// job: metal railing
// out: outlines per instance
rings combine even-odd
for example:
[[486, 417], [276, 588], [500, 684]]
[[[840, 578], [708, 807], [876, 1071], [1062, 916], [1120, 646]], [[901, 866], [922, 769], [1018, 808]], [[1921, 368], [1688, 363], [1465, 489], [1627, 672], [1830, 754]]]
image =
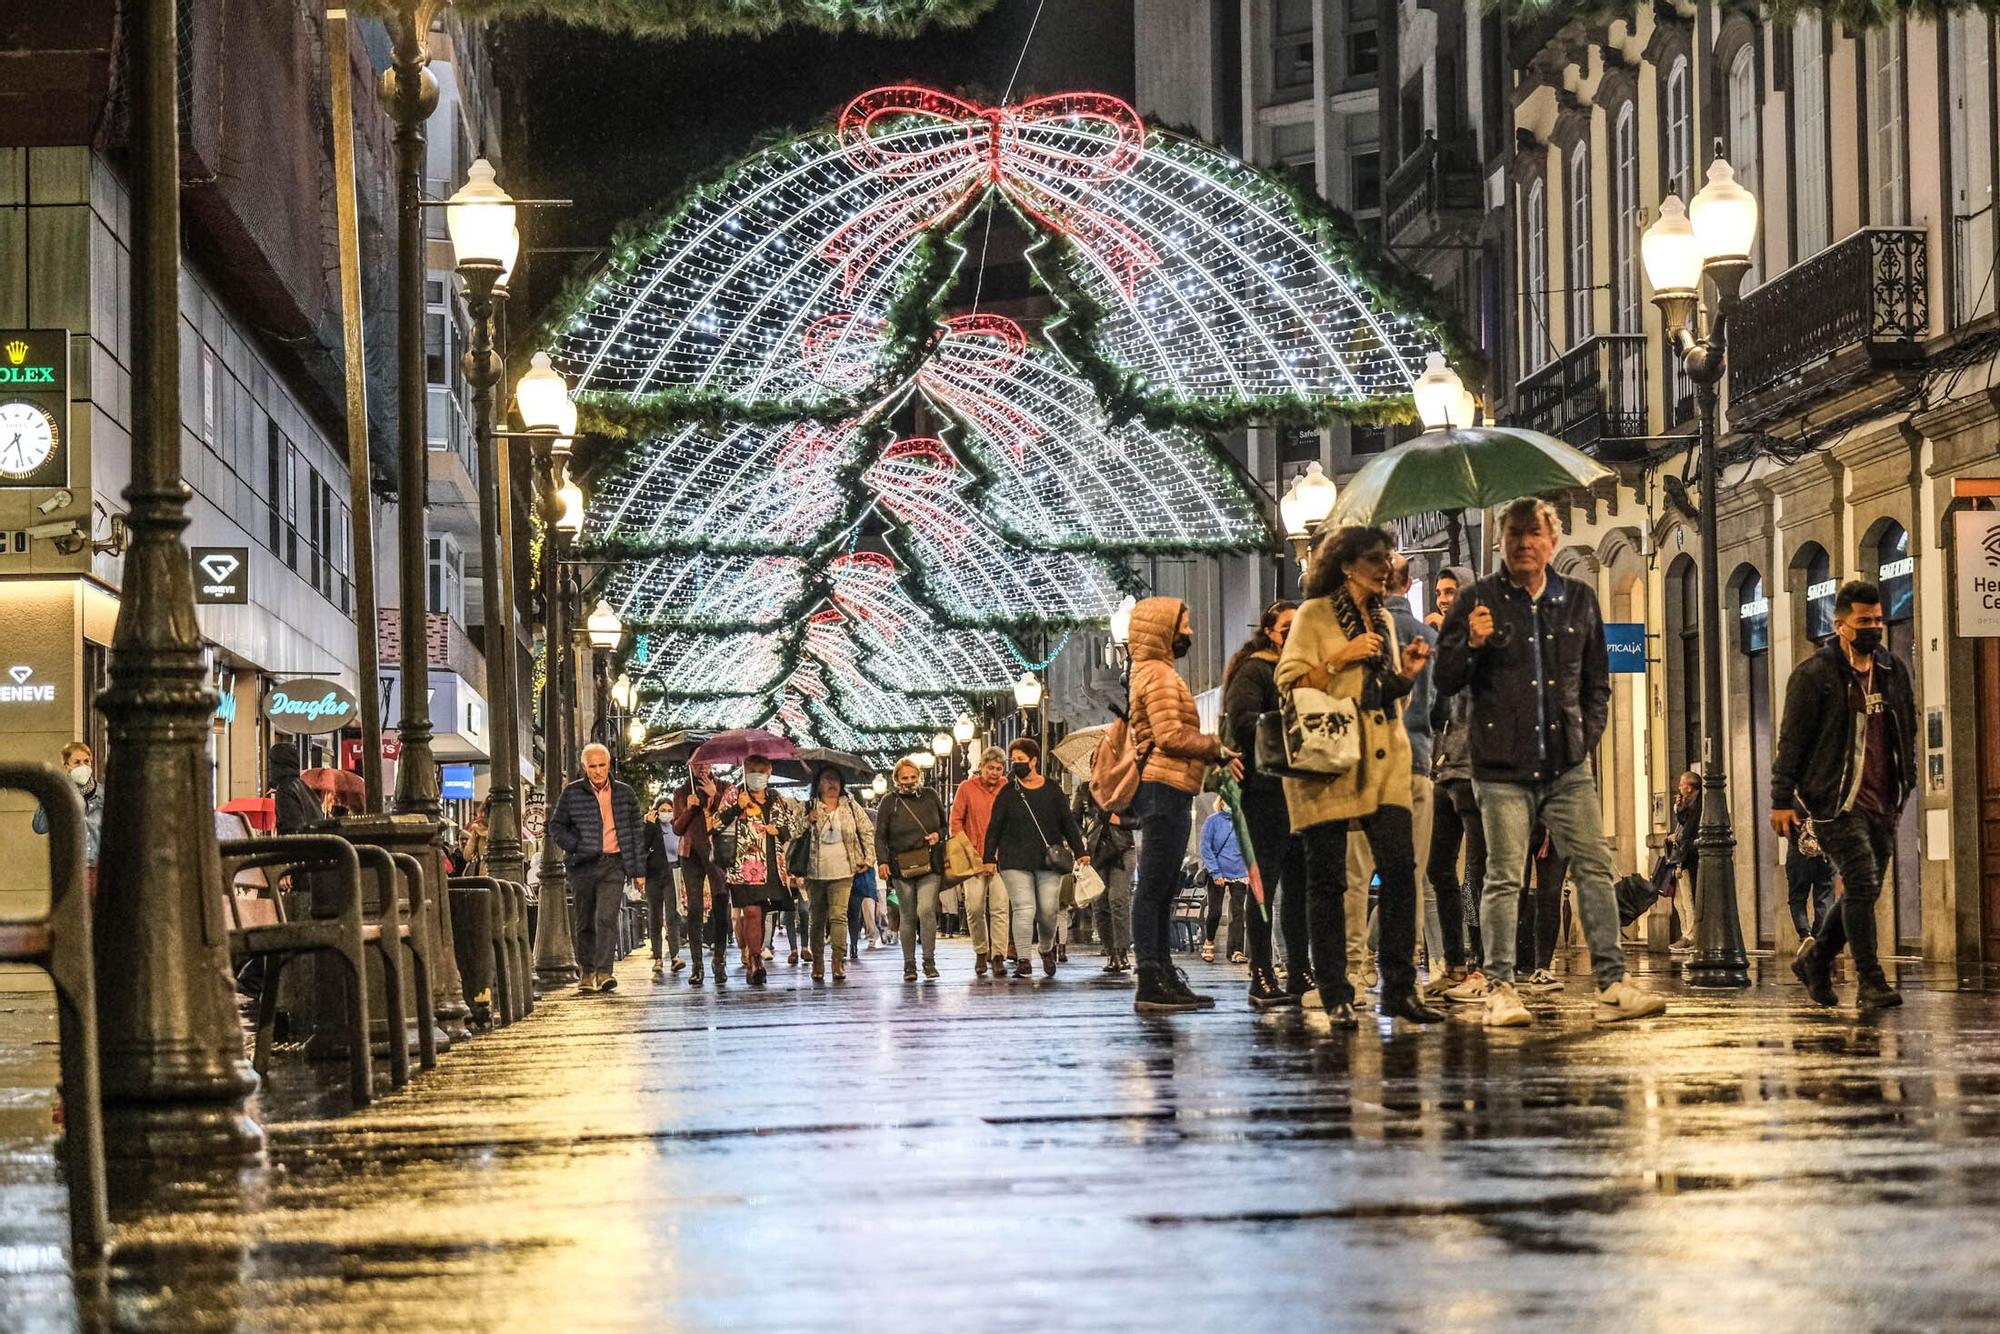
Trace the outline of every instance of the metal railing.
[[1927, 231], [1910, 227], [1867, 227], [1785, 271], [1743, 297], [1730, 329], [1729, 386], [1731, 405], [1796, 379], [1837, 353], [1856, 346], [1865, 347], [1871, 364], [1896, 364], [1921, 360], [1930, 322]]
[[1616, 461], [1644, 447], [1620, 444], [1647, 434], [1646, 370], [1648, 341], [1642, 333], [1600, 335], [1584, 340], [1516, 385], [1514, 419], [1520, 425], [1561, 438], [1573, 446]]
[[1442, 145], [1427, 131], [1423, 144], [1397, 167], [1383, 186], [1384, 235], [1392, 242], [1401, 238], [1421, 220], [1445, 212], [1478, 213], [1482, 206], [1483, 196], [1477, 161], [1469, 142]]

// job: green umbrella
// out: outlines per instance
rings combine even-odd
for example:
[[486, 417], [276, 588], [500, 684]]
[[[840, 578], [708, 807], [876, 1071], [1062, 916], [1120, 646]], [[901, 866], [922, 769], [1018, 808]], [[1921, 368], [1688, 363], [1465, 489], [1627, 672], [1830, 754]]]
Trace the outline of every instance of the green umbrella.
[[1555, 437], [1527, 429], [1502, 426], [1432, 430], [1369, 461], [1345, 487], [1325, 523], [1336, 526], [1379, 523], [1421, 512], [1489, 507], [1522, 497], [1590, 486], [1613, 471]]

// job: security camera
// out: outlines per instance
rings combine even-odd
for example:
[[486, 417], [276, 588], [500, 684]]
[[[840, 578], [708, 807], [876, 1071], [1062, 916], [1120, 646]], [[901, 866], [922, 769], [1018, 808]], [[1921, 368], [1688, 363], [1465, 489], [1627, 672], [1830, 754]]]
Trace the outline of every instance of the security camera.
[[74, 539], [87, 536], [87, 531], [80, 520], [68, 519], [35, 525], [26, 530], [29, 539], [44, 539], [53, 540]]
[[69, 507], [74, 501], [73, 493], [67, 489], [62, 489], [53, 493], [36, 506], [37, 512], [44, 515], [48, 515]]

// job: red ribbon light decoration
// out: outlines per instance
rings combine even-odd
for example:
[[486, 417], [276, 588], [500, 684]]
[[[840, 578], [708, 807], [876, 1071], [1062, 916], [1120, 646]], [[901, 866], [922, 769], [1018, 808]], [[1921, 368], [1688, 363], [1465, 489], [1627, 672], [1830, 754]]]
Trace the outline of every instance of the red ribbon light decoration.
[[884, 554], [872, 552], [854, 552], [836, 558], [829, 563], [828, 571], [837, 618], [843, 612], [876, 627], [885, 640], [893, 641], [905, 624], [905, 617], [887, 602], [898, 578], [895, 563]]
[[944, 549], [947, 554], [957, 556], [969, 533], [963, 514], [964, 507], [955, 490], [959, 475], [957, 465], [940, 440], [920, 437], [895, 440], [863, 477], [894, 516]]
[[[843, 267], [843, 294], [851, 294], [875, 265], [906, 240], [959, 213], [987, 188], [997, 188], [1023, 213], [1083, 246], [1131, 294], [1140, 273], [1161, 263], [1158, 252], [1131, 227], [1085, 202], [1091, 188], [1129, 173], [1144, 154], [1146, 130], [1133, 107], [1105, 94], [1069, 93], [1046, 96], [1017, 105], [986, 108], [931, 89], [891, 85], [857, 96], [842, 113], [836, 133], [859, 166], [875, 175], [910, 182], [913, 191], [874, 205], [846, 223], [822, 247], [823, 258]], [[877, 122], [913, 119], [931, 122], [943, 133], [921, 147], [888, 147], [875, 138]], [[1101, 132], [1096, 136], [1050, 134], [1062, 123], [1087, 125]]]
[[[954, 315], [943, 322], [935, 352], [916, 370], [916, 383], [964, 421], [997, 440], [1017, 464], [1023, 460], [1027, 448], [1046, 434], [1040, 424], [991, 389], [1019, 366], [1028, 346], [1028, 336], [1016, 321], [997, 314]], [[851, 392], [867, 384], [886, 330], [882, 320], [840, 313], [821, 317], [810, 324], [801, 339], [801, 358], [809, 373], [824, 384]]]

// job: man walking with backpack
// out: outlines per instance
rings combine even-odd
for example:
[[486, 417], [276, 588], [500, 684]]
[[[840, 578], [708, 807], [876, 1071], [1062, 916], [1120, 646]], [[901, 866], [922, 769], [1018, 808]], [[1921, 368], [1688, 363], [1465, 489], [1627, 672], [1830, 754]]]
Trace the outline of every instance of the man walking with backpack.
[[1916, 785], [1914, 689], [1909, 668], [1882, 648], [1885, 620], [1878, 586], [1859, 580], [1843, 584], [1834, 597], [1835, 636], [1795, 668], [1787, 687], [1784, 716], [1772, 766], [1770, 823], [1779, 836], [1789, 838], [1799, 823], [1794, 801], [1811, 817], [1811, 831], [1842, 880], [1842, 896], [1800, 947], [1792, 967], [1814, 1001], [1824, 1007], [1838, 1004], [1831, 980], [1832, 964], [1844, 946], [1851, 952], [1858, 981], [1858, 1005], [1864, 1009], [1901, 1005], [1901, 996], [1887, 980], [1878, 957], [1875, 913], [1883, 871], [1894, 848], [1897, 816]]

